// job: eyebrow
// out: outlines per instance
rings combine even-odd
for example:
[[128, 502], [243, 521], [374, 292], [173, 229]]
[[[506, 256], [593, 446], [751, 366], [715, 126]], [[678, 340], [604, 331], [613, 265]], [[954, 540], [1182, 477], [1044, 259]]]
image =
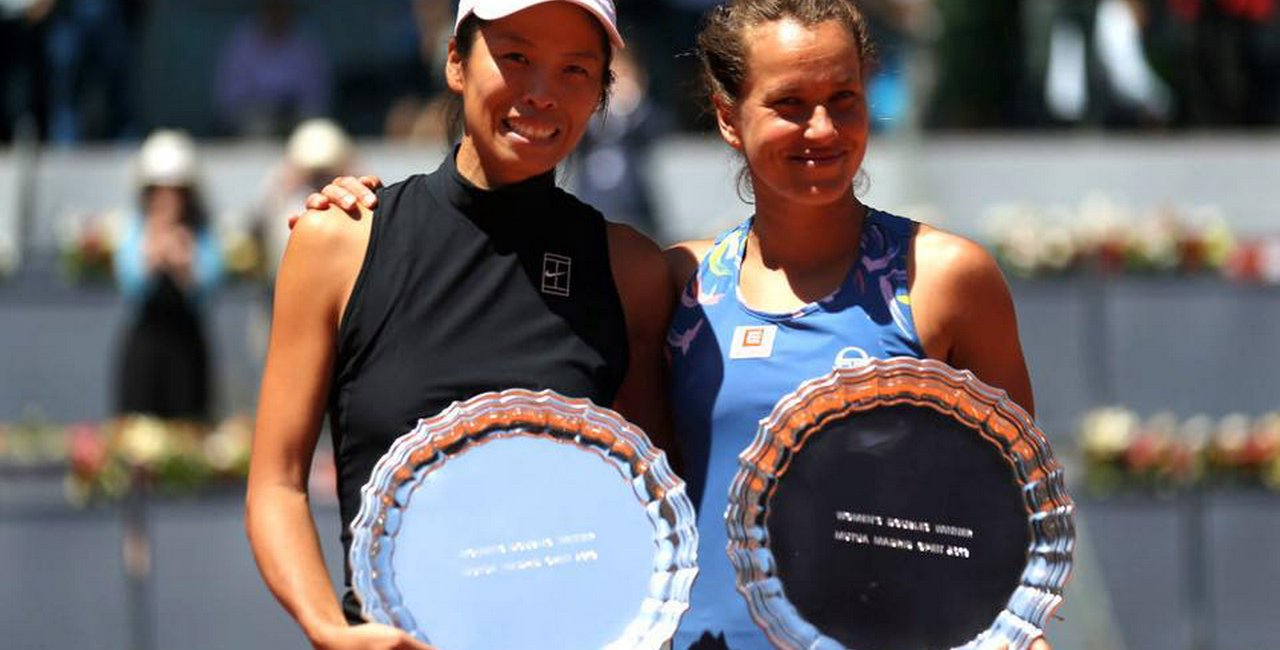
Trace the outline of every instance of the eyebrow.
[[[514, 32], [498, 31], [493, 36], [492, 40], [500, 42], [504, 41], [525, 47], [536, 48], [537, 46], [534, 42]], [[568, 52], [562, 53], [563, 56], [567, 56], [572, 58], [587, 59], [594, 61], [601, 61], [602, 57], [600, 53], [592, 50], [577, 50]]]
[[[775, 87], [767, 89], [765, 93], [765, 97], [774, 98], [789, 95], [802, 94], [814, 84], [797, 81], [787, 81]], [[833, 86], [838, 87], [850, 86], [855, 84], [856, 77], [852, 76], [848, 76], [826, 82], [818, 82], [821, 83], [828, 83]]]

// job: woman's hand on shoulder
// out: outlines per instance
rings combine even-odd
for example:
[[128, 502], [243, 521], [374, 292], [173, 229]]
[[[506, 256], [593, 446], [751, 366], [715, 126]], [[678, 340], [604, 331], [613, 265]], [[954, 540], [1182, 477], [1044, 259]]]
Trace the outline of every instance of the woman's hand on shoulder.
[[[382, 180], [376, 176], [343, 176], [336, 178], [319, 191], [308, 195], [305, 201], [305, 208], [309, 210], [324, 211], [332, 207], [338, 208], [352, 219], [360, 219], [363, 215], [362, 207], [372, 210], [377, 204], [377, 195], [372, 191], [382, 187]], [[298, 220], [303, 216], [305, 212], [294, 212], [289, 217], [289, 228], [294, 228]]]
[[912, 271], [911, 300], [918, 333], [928, 356], [945, 361], [956, 368], [971, 370], [982, 381], [1008, 392], [1011, 398], [1030, 413], [1034, 414], [1034, 401], [1028, 372], [1020, 343], [1015, 310], [1008, 286], [993, 256], [981, 246], [965, 238], [921, 224], [912, 249]]
[[404, 631], [394, 627], [372, 623], [351, 626], [335, 626], [313, 641], [313, 646], [319, 650], [434, 650], [434, 648], [414, 638]]

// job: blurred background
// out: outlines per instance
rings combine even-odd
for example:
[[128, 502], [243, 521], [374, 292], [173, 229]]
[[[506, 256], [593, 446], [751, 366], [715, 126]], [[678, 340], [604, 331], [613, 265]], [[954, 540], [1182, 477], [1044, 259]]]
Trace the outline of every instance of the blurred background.
[[[441, 67], [454, 9], [450, 0], [0, 0], [0, 577], [0, 646], [7, 648], [293, 648], [306, 642], [258, 579], [241, 525], [243, 480], [267, 332], [272, 275], [287, 235], [285, 218], [311, 189], [338, 173], [374, 173], [389, 181], [434, 169], [445, 152]], [[1280, 646], [1274, 587], [1280, 580], [1280, 293], [1280, 9], [1273, 0], [864, 0], [879, 50], [879, 69], [869, 83], [874, 132], [865, 167], [864, 202], [972, 237], [996, 252], [1011, 280], [1042, 426], [1067, 466], [1079, 512], [1078, 565], [1050, 635], [1058, 650], [1253, 649]], [[734, 187], [737, 163], [710, 129], [689, 52], [705, 0], [617, 0], [628, 44], [607, 120], [597, 121], [560, 178], [584, 198], [664, 242], [713, 235], [751, 212]], [[322, 441], [313, 475], [314, 508], [331, 567], [340, 578], [331, 453]]]

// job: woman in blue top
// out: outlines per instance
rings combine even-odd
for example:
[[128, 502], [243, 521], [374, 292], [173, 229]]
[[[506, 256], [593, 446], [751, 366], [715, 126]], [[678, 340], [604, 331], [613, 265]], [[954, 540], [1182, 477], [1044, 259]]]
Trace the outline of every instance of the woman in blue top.
[[222, 271], [221, 252], [206, 218], [199, 192], [197, 154], [194, 142], [184, 132], [163, 130], [151, 134], [143, 144], [134, 166], [140, 194], [140, 207], [125, 227], [113, 262], [117, 283], [129, 306], [129, 323], [120, 349], [115, 408], [118, 415], [145, 414], [158, 417], [203, 421], [211, 417], [211, 368], [205, 324], [205, 304], [220, 282]]
[[680, 300], [668, 335], [672, 408], [691, 492], [699, 505], [700, 572], [676, 647], [768, 648], [768, 640], [751, 619], [744, 599], [736, 592], [733, 569], [725, 553], [726, 531], [722, 516], [740, 452], [752, 442], [758, 421], [803, 381], [871, 357], [929, 357], [972, 371], [981, 379], [1006, 391], [1030, 412], [1034, 404], [1009, 291], [992, 257], [977, 245], [960, 237], [863, 205], [853, 191], [870, 133], [865, 84], [872, 58], [865, 20], [849, 0], [734, 0], [711, 11], [698, 38], [698, 52], [721, 138], [746, 158], [744, 177], [754, 195], [755, 214], [715, 239], [681, 243], [669, 251], [668, 259]]
[[[751, 441], [758, 421], [801, 382], [870, 357], [913, 356], [942, 360], [1004, 390], [1029, 412], [1035, 408], [1009, 290], [993, 258], [978, 245], [958, 236], [865, 206], [853, 192], [870, 134], [864, 85], [873, 58], [864, 19], [851, 0], [733, 0], [710, 12], [697, 44], [721, 138], [743, 155], [756, 209], [743, 223], [714, 239], [680, 243], [667, 256], [679, 303], [668, 336], [672, 407], [687, 480], [699, 509], [699, 575], [674, 647], [753, 649], [770, 647], [735, 588], [722, 515], [739, 454]], [[355, 179], [345, 178], [325, 189], [326, 197], [347, 206], [368, 194]], [[313, 194], [308, 207], [323, 207], [328, 199]]]

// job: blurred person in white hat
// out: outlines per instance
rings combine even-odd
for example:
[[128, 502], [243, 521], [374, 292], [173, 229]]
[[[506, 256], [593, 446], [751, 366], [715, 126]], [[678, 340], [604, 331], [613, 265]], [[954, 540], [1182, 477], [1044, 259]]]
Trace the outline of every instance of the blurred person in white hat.
[[145, 140], [133, 164], [133, 179], [139, 194], [139, 208], [126, 226], [113, 262], [118, 285], [132, 310], [119, 359], [116, 405], [119, 414], [140, 413], [161, 417], [202, 421], [210, 417], [210, 364], [203, 322], [203, 305], [219, 283], [222, 273], [221, 251], [210, 227], [200, 195], [200, 174], [195, 143], [185, 132], [159, 129]]
[[301, 123], [293, 130], [286, 144], [284, 156], [263, 185], [255, 210], [255, 226], [262, 248], [264, 267], [268, 277], [274, 278], [290, 234], [285, 216], [309, 194], [323, 187], [329, 178], [353, 173], [356, 152], [351, 138], [339, 124], [327, 118], [312, 118]]
[[[662, 348], [673, 299], [660, 249], [631, 227], [607, 223], [599, 212], [555, 186], [555, 169], [576, 148], [593, 115], [607, 102], [614, 50], [623, 46], [610, 0], [462, 0], [445, 64], [446, 85], [459, 99], [460, 140], [438, 169], [381, 189], [376, 212], [365, 208], [353, 219], [339, 209], [309, 212], [297, 222], [277, 276], [272, 326], [249, 477], [245, 526], [263, 579], [317, 648], [426, 648], [425, 639], [389, 626], [363, 622], [359, 604], [349, 587], [340, 603], [329, 582], [308, 504], [307, 475], [323, 417], [328, 413], [335, 447], [344, 546], [348, 546], [362, 486], [395, 437], [454, 402], [482, 392], [518, 387], [543, 389], [613, 407], [664, 444], [668, 439]], [[465, 647], [465, 642], [431, 637], [440, 647]]]

